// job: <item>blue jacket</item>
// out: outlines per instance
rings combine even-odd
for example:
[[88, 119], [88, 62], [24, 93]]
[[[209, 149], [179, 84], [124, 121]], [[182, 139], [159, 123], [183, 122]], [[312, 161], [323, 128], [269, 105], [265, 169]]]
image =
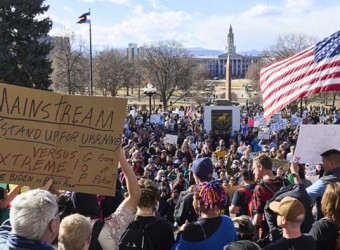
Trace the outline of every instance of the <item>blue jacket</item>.
[[11, 233], [12, 228], [9, 220], [7, 220], [1, 225], [0, 230], [0, 249], [3, 250], [54, 250], [53, 246], [47, 242], [31, 240], [21, 237], [13, 233]]
[[222, 215], [222, 221], [218, 229], [208, 238], [202, 241], [196, 242], [191, 242], [183, 240], [182, 235], [180, 236], [180, 240], [172, 246], [172, 250], [223, 250], [224, 246], [233, 241], [237, 241], [237, 234], [233, 223], [231, 219], [227, 216]]

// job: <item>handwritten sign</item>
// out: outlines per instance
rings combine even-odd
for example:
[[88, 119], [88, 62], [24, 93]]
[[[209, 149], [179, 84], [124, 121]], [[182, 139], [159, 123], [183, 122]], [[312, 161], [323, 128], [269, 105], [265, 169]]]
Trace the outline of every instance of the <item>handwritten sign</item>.
[[340, 125], [321, 125], [301, 125], [299, 135], [295, 152], [295, 156], [299, 158], [299, 162], [302, 163], [318, 164], [322, 163], [322, 159], [320, 155], [324, 152], [331, 149], [335, 149], [340, 150], [340, 146], [339, 142], [340, 140]]
[[115, 194], [117, 169], [122, 130], [127, 100], [115, 98], [74, 96], [64, 95], [3, 84], [0, 84], [0, 164], [1, 182], [21, 184], [34, 187], [41, 186], [49, 178], [53, 178], [55, 188], [59, 189], [107, 195]]
[[176, 135], [166, 134], [165, 138], [164, 139], [164, 143], [166, 143], [176, 145], [177, 143], [178, 136]]

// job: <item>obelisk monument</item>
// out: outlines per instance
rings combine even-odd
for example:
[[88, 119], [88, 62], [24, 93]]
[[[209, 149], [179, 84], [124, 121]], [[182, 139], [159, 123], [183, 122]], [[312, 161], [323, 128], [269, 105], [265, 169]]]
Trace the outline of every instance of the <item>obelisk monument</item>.
[[226, 77], [225, 94], [225, 99], [231, 101], [231, 70], [230, 57], [228, 53], [228, 55], [226, 65]]

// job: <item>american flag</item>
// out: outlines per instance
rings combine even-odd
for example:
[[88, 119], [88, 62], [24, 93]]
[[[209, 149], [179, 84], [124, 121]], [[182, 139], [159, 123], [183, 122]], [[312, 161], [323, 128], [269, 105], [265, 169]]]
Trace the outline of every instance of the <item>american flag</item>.
[[295, 100], [316, 93], [336, 90], [340, 90], [340, 30], [317, 44], [306, 49], [288, 58], [273, 63], [263, 68], [260, 73], [260, 83], [264, 106], [264, 117], [267, 120]]

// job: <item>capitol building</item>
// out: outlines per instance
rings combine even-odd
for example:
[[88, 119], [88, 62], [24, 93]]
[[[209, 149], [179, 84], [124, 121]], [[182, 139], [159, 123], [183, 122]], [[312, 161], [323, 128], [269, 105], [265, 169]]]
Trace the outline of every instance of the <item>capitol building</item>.
[[230, 25], [227, 41], [226, 49], [226, 53], [222, 54], [218, 56], [193, 56], [196, 64], [205, 65], [212, 78], [216, 77], [221, 78], [225, 78], [226, 72], [226, 66], [228, 55], [230, 59], [231, 69], [231, 73], [232, 77], [236, 77], [243, 78], [245, 75], [250, 65], [260, 60], [260, 57], [256, 56], [244, 56], [236, 53], [236, 47], [234, 41], [234, 35], [232, 27]]

